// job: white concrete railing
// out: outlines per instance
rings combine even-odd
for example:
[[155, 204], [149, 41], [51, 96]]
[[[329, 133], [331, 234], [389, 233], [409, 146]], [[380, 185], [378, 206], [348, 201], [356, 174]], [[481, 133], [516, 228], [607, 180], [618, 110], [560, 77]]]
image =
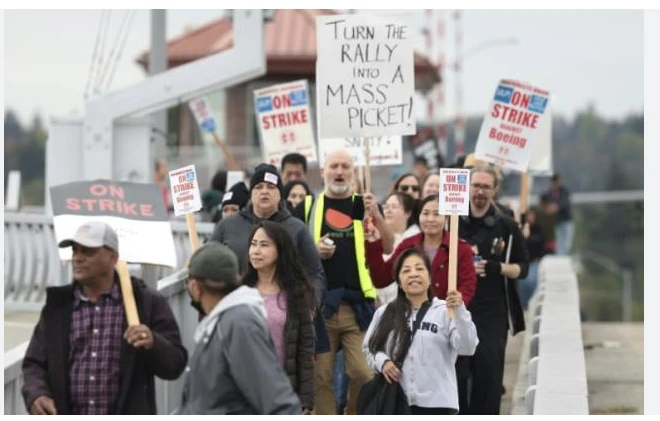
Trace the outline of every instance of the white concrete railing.
[[[183, 343], [190, 355], [193, 349], [193, 334], [198, 322], [197, 312], [190, 305], [190, 299], [185, 288], [185, 280], [187, 276], [187, 270], [183, 270], [158, 281], [158, 289], [167, 299], [179, 326]], [[4, 353], [4, 360], [5, 367], [4, 376], [5, 387], [4, 402], [4, 415], [23, 415], [27, 414], [21, 391], [23, 384], [21, 368], [24, 356], [28, 346], [28, 341]], [[156, 403], [159, 415], [172, 413], [180, 403], [182, 394], [184, 374], [175, 381], [166, 381], [156, 378]]]
[[[6, 212], [4, 216], [4, 268], [4, 279], [5, 309], [37, 311], [44, 305], [46, 287], [67, 284], [72, 280], [71, 264], [60, 261], [59, 258], [52, 217], [45, 215]], [[185, 222], [179, 221], [171, 221], [177, 260], [177, 268], [181, 268], [190, 256], [189, 236]], [[141, 275], [148, 282], [160, 279], [172, 274], [177, 270], [161, 266], [141, 265], [150, 269], [149, 276]], [[197, 223], [197, 231], [202, 243], [212, 235], [214, 225], [210, 223]]]
[[513, 395], [513, 414], [544, 415], [577, 414], [582, 415], [588, 414], [588, 393], [585, 360], [582, 336], [578, 284], [570, 257], [546, 256], [540, 263], [537, 289], [529, 304], [528, 326], [520, 359], [518, 380]]

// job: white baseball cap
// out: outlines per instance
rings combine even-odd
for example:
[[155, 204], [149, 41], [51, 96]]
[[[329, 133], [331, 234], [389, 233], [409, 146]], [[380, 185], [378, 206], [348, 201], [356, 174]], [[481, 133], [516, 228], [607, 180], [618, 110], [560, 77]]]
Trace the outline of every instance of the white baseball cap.
[[106, 247], [118, 252], [118, 238], [116, 233], [110, 225], [100, 221], [88, 221], [78, 228], [73, 238], [64, 240], [59, 243], [60, 248], [70, 247], [76, 244], [91, 248]]

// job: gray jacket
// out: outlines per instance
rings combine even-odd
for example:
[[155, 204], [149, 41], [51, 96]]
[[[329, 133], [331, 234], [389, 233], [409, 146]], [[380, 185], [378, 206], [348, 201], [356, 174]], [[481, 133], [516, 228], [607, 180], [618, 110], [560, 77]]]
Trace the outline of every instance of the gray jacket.
[[[320, 304], [326, 284], [325, 276], [322, 264], [312, 238], [303, 222], [291, 215], [290, 211], [281, 203], [277, 212], [267, 220], [281, 223], [290, 235], [297, 250], [304, 268], [314, 286], [316, 293], [317, 303]], [[237, 256], [242, 269], [244, 267], [249, 247], [248, 240], [252, 227], [263, 220], [255, 215], [250, 204], [237, 214], [218, 222], [214, 230], [211, 240], [226, 244]]]
[[187, 368], [182, 403], [176, 414], [302, 414], [301, 404], [278, 358], [265, 322], [265, 309], [262, 298], [256, 289], [242, 286], [222, 299], [200, 323], [195, 332], [195, 348]]

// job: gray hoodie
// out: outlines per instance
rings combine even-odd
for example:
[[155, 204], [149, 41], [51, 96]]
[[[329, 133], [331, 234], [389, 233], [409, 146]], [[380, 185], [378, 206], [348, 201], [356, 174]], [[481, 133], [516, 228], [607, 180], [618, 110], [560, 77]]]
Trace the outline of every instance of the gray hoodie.
[[[299, 254], [301, 262], [315, 289], [318, 304], [320, 304], [325, 288], [326, 282], [322, 264], [312, 238], [303, 222], [292, 216], [288, 209], [280, 203], [279, 210], [267, 220], [281, 223], [290, 235]], [[248, 242], [251, 229], [263, 219], [256, 216], [253, 212], [251, 203], [237, 214], [222, 220], [216, 225], [211, 240], [226, 244], [238, 257], [239, 265], [243, 270], [249, 246]]]
[[194, 338], [196, 345], [187, 369], [182, 401], [178, 414], [302, 414], [301, 404], [277, 357], [265, 320], [266, 313], [262, 297], [257, 290], [246, 286], [241, 286], [221, 300], [197, 327]]

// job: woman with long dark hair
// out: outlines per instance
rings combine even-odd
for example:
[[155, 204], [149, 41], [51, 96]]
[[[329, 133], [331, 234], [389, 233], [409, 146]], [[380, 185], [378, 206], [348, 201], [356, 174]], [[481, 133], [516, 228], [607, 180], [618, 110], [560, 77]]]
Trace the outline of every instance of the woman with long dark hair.
[[[431, 276], [435, 297], [445, 300], [448, 288], [449, 232], [445, 228], [446, 217], [439, 214], [439, 208], [438, 195], [432, 195], [422, 199], [418, 221], [421, 232], [402, 241], [387, 260], [383, 258], [383, 245], [377, 228], [373, 228], [369, 233], [365, 233], [365, 247], [366, 259], [372, 282], [378, 288], [385, 288], [393, 282], [393, 266], [400, 255], [408, 248], [417, 247], [424, 252], [432, 264]], [[475, 293], [477, 281], [472, 250], [469, 244], [459, 238], [457, 250], [457, 288], [461, 293], [466, 305], [470, 303]]]
[[[371, 368], [382, 373], [388, 383], [399, 382], [408, 400], [413, 415], [457, 414], [459, 407], [455, 365], [458, 355], [473, 355], [478, 343], [476, 328], [459, 291], [448, 291], [446, 301], [433, 297], [430, 272], [431, 266], [427, 255], [416, 247], [404, 250], [396, 262], [394, 274], [399, 290], [395, 301], [377, 310], [365, 336], [363, 344], [363, 351]], [[415, 323], [417, 315], [424, 307], [428, 308], [419, 323]], [[454, 310], [453, 320], [449, 318], [448, 309]]]
[[314, 409], [314, 337], [312, 321], [312, 315], [315, 309], [314, 289], [304, 271], [296, 249], [288, 233], [280, 224], [269, 221], [263, 221], [254, 227], [249, 238], [249, 247], [243, 284], [256, 288], [261, 294], [265, 302], [267, 317], [267, 325], [274, 343], [277, 355], [292, 383], [294, 389], [300, 398], [304, 412], [309, 413]]

